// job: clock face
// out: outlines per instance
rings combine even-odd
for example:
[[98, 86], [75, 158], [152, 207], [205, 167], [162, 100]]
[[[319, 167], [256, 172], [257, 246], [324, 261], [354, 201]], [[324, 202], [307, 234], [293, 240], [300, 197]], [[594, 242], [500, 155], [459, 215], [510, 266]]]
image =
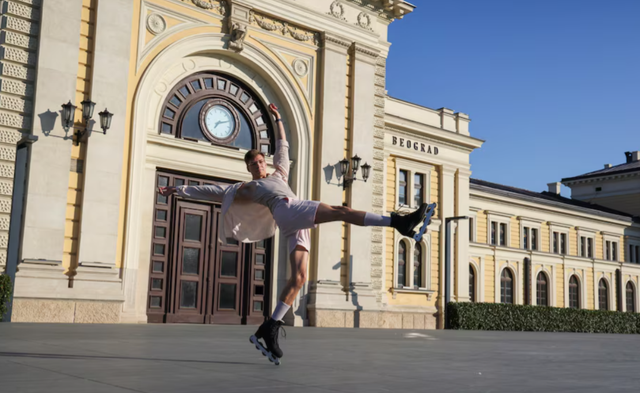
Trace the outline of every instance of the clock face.
[[208, 131], [215, 137], [221, 139], [225, 139], [232, 135], [236, 127], [236, 123], [235, 118], [229, 109], [221, 105], [215, 105], [208, 109], [204, 117], [204, 123]]

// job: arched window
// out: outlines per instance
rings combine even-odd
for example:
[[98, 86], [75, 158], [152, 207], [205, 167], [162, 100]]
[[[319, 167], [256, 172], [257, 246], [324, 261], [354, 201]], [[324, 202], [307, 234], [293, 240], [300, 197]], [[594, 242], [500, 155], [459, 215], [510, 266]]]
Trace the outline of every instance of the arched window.
[[501, 303], [507, 303], [512, 304], [514, 303], [513, 296], [513, 275], [509, 269], [504, 269], [501, 275]]
[[549, 306], [549, 298], [548, 293], [549, 295], [548, 288], [549, 288], [547, 275], [543, 272], [541, 272], [537, 275], [536, 284], [536, 304], [540, 306]]
[[635, 297], [636, 297], [635, 292], [635, 288], [631, 282], [628, 282], [626, 286], [626, 311], [629, 312], [636, 312]]
[[603, 277], [599, 281], [598, 291], [599, 309], [602, 310], [609, 310], [609, 294], [608, 287], [607, 283]]
[[579, 284], [578, 280], [575, 275], [572, 275], [569, 281], [569, 307], [571, 308], [580, 309], [580, 297], [579, 295], [580, 291]]
[[273, 132], [274, 126], [270, 115], [261, 101], [249, 88], [239, 81], [229, 76], [208, 72], [203, 72], [186, 77], [171, 90], [165, 102], [159, 124], [159, 132], [188, 140], [209, 142], [216, 145], [248, 150], [255, 148], [266, 154], [272, 153]]
[[422, 277], [422, 257], [423, 259], [422, 245], [416, 242], [414, 250], [414, 264], [413, 279], [414, 289], [418, 289], [423, 286]]
[[398, 280], [397, 285], [401, 288], [406, 286], [406, 274], [407, 248], [405, 240], [399, 242], [398, 249]]
[[469, 298], [471, 302], [476, 302], [476, 298], [475, 277], [475, 272], [474, 268], [470, 264], [469, 269]]

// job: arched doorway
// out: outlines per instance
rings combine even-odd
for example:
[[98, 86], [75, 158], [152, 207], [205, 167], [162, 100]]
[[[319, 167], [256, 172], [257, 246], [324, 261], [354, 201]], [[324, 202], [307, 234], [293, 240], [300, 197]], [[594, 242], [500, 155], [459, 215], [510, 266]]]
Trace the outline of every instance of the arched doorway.
[[[312, 123], [307, 102], [303, 94], [297, 91], [295, 82], [291, 80], [288, 73], [274, 61], [272, 54], [247, 42], [241, 55], [225, 49], [224, 34], [203, 33], [190, 36], [169, 46], [151, 61], [140, 74], [139, 82], [132, 104], [132, 129], [127, 180], [127, 202], [124, 226], [124, 303], [121, 320], [140, 324], [148, 320], [150, 279], [152, 251], [148, 240], [154, 236], [154, 213], [153, 202], [156, 197], [156, 187], [161, 172], [191, 176], [201, 181], [226, 180], [231, 182], [249, 180], [250, 176], [242, 159], [245, 149], [236, 149], [209, 141], [182, 139], [162, 131], [161, 123], [171, 91], [185, 80], [200, 73], [213, 73], [240, 82], [250, 90], [260, 103], [276, 102], [280, 108], [290, 144], [292, 167], [289, 182], [292, 189], [300, 198], [310, 198], [311, 186], [313, 180], [312, 167], [313, 158], [311, 140]], [[277, 301], [276, 295], [286, 279], [288, 263], [285, 246], [277, 233], [272, 245], [274, 257], [271, 275], [266, 278], [274, 287], [271, 291], [271, 305]], [[304, 289], [294, 303], [297, 314], [304, 320], [307, 306], [302, 301], [308, 290]]]
[[[156, 194], [154, 206], [151, 257], [150, 263], [147, 314], [149, 322], [251, 324], [260, 324], [267, 315], [270, 289], [269, 271], [273, 257], [273, 238], [252, 244], [242, 244], [230, 238], [218, 241], [221, 217], [221, 205], [212, 202], [187, 199], [175, 196], [166, 197]], [[244, 84], [231, 76], [214, 72], [199, 72], [183, 79], [169, 92], [161, 111], [157, 133], [199, 145], [203, 142], [237, 151], [257, 148], [267, 155], [272, 153], [274, 125], [264, 103]], [[205, 185], [219, 183], [234, 183], [233, 179], [210, 178], [172, 170], [169, 165], [165, 168], [157, 167], [156, 186]]]

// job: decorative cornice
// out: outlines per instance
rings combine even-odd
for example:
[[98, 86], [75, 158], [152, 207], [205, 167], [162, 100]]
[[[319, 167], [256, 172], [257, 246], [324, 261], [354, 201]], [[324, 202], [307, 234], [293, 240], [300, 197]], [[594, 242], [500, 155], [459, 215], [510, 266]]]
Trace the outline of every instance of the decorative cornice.
[[317, 46], [320, 44], [320, 34], [291, 24], [287, 22], [275, 19], [268, 16], [251, 11], [249, 20], [252, 25], [255, 25], [265, 30], [273, 32], [278, 32], [284, 36], [289, 36], [298, 41], [305, 42], [311, 42]]
[[370, 57], [376, 60], [379, 55], [379, 51], [376, 51], [370, 48], [364, 46], [360, 44], [354, 44], [354, 49], [356, 53], [360, 53]]
[[326, 33], [322, 33], [322, 43], [324, 47], [327, 43], [330, 43], [335, 44], [342, 47], [346, 49], [350, 48], [352, 44], [353, 43], [343, 38], [336, 36], [330, 35], [325, 32]]

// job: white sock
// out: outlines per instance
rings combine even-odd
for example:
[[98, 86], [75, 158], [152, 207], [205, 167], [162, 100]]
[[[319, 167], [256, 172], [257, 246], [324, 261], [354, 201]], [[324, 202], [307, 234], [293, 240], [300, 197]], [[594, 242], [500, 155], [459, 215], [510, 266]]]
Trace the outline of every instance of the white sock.
[[285, 303], [281, 301], [279, 301], [273, 313], [271, 318], [275, 320], [283, 320], [284, 317], [287, 312], [290, 308], [292, 306], [290, 306]]
[[383, 226], [387, 227], [391, 225], [391, 218], [389, 217], [379, 215], [372, 213], [366, 212], [365, 215], [364, 222], [364, 226]]

